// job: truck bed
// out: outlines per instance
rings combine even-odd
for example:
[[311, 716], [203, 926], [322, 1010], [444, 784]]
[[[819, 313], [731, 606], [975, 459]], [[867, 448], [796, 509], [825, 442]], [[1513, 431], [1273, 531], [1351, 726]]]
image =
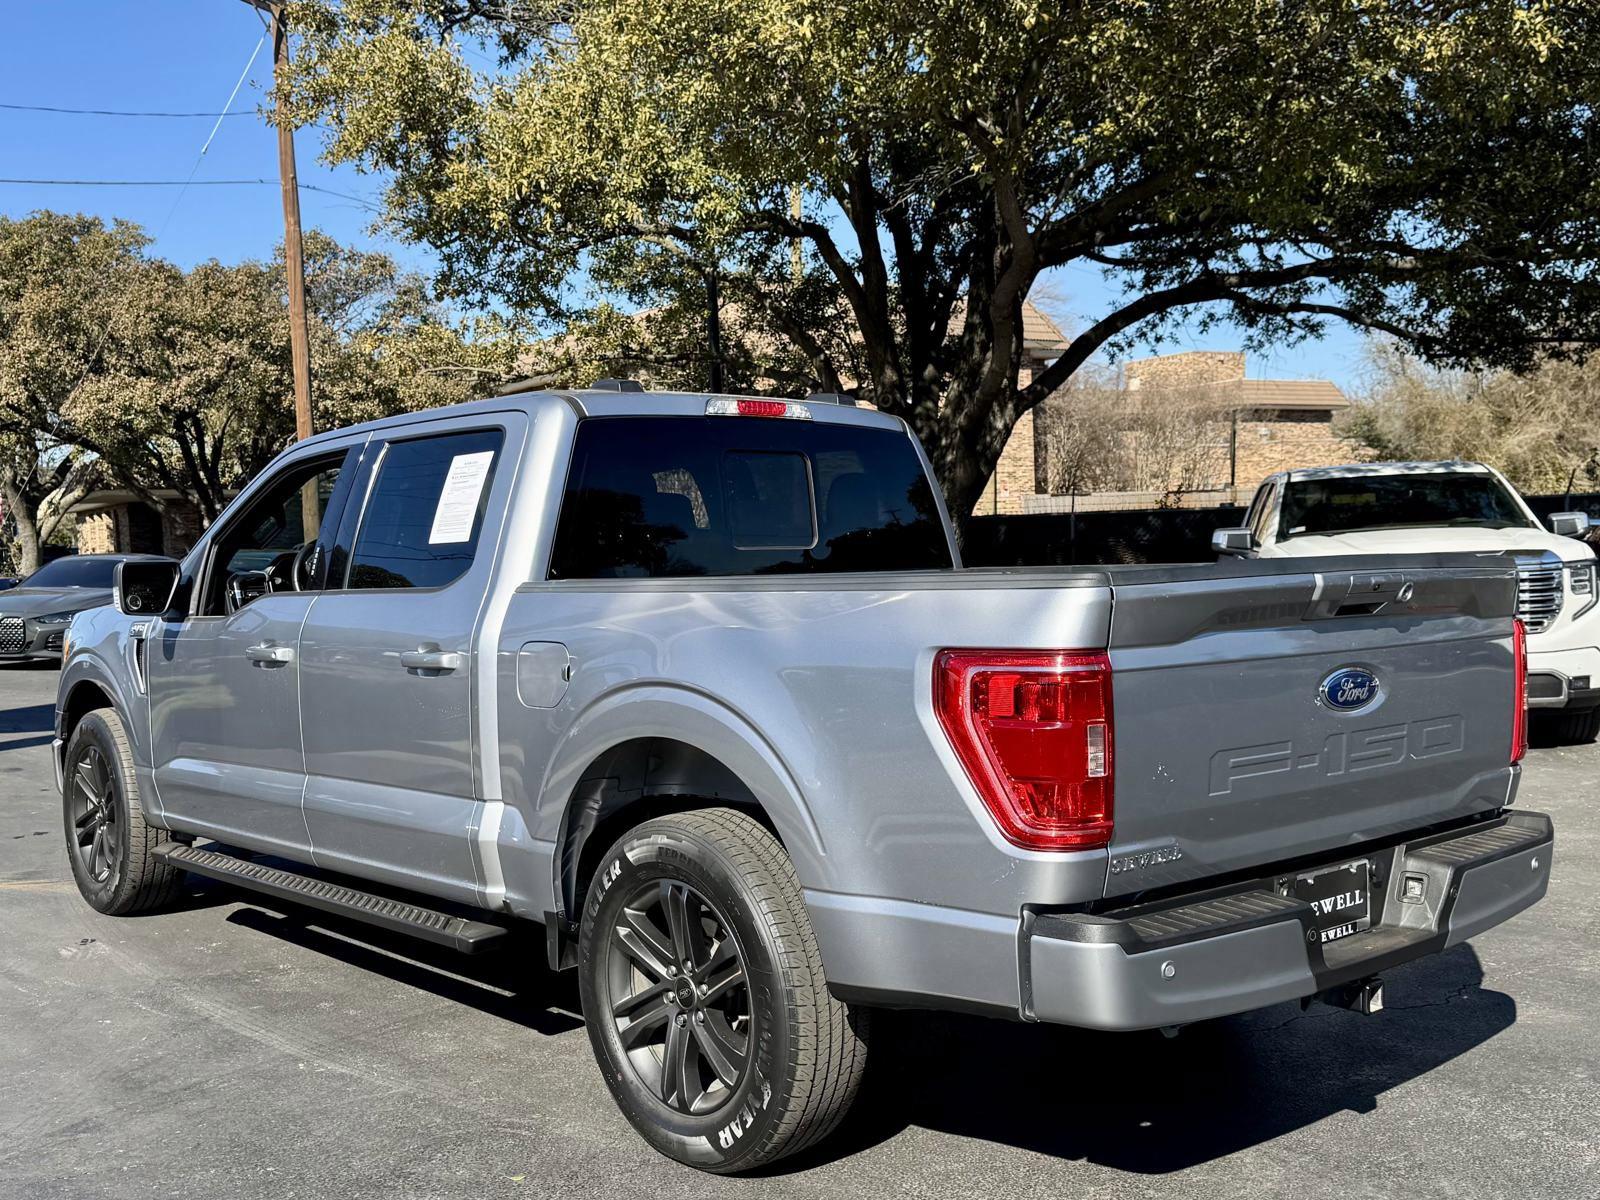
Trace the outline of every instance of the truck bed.
[[[1385, 560], [1383, 575], [1412, 585], [1411, 599], [1369, 614], [1342, 610], [1327, 599], [1370, 575], [1373, 562], [1234, 561], [1177, 567], [983, 569], [874, 574], [542, 582], [519, 588], [501, 634], [502, 654], [528, 643], [561, 642], [574, 664], [571, 694], [561, 704], [581, 734], [589, 706], [609, 708], [645, 688], [684, 694], [768, 742], [797, 813], [792, 851], [827, 889], [1002, 913], [1026, 903], [1074, 903], [1278, 860], [1505, 805], [1509, 789], [1510, 632], [1516, 580], [1510, 567], [1466, 555]], [[931, 711], [931, 658], [947, 647], [1110, 648], [1115, 696], [1115, 834], [1110, 853], [1033, 856], [1007, 846], [978, 802]], [[1373, 663], [1383, 680], [1384, 699], [1359, 716], [1328, 712], [1316, 700], [1326, 672], [1348, 663]], [[528, 740], [525, 707], [501, 704], [503, 746]], [[509, 770], [551, 758], [550, 729], [520, 754], [502, 756]], [[554, 841], [559, 831], [533, 814], [532, 837]], [[515, 781], [527, 795], [547, 792], [549, 777]], [[1137, 856], [1140, 869], [1111, 872], [1107, 861]]]

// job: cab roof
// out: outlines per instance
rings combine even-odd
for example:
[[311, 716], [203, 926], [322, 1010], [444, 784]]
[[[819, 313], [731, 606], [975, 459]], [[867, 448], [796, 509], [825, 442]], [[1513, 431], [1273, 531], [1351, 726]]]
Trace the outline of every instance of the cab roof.
[[[705, 416], [708, 400], [775, 400], [779, 397], [663, 391], [620, 391], [609, 389], [527, 390], [456, 405], [425, 409], [325, 431], [307, 442], [349, 433], [387, 430], [424, 420], [521, 410], [532, 415], [540, 408], [553, 403], [569, 405], [582, 417]], [[805, 406], [815, 421], [907, 432], [908, 428], [901, 419], [873, 408], [842, 404], [835, 400], [815, 398], [784, 401]]]
[[1437, 473], [1494, 475], [1492, 468], [1477, 462], [1455, 460], [1423, 462], [1369, 462], [1279, 471], [1268, 478], [1275, 479], [1291, 479], [1297, 481], [1337, 478], [1352, 478]]

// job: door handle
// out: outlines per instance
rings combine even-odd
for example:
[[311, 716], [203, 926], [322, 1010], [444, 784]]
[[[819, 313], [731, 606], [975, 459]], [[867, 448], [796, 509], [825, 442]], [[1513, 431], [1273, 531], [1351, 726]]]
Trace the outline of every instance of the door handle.
[[399, 655], [401, 666], [408, 671], [428, 671], [449, 672], [461, 668], [465, 663], [465, 657], [462, 653], [435, 649], [420, 649], [403, 652]]
[[251, 662], [267, 666], [285, 665], [293, 661], [296, 651], [291, 647], [264, 643], [247, 647], [245, 651], [246, 656]]

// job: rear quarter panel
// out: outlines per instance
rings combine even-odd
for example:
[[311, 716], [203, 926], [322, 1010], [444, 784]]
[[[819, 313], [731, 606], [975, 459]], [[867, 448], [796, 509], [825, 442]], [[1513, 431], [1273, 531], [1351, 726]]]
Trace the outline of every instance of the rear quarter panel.
[[[549, 855], [578, 782], [601, 752], [632, 737], [669, 737], [713, 753], [740, 776], [773, 819], [807, 889], [1016, 916], [1023, 903], [1070, 903], [1100, 895], [1105, 868], [1104, 852], [1037, 855], [1001, 840], [946, 743], [931, 710], [931, 662], [938, 649], [954, 646], [1100, 647], [1106, 637], [1110, 597], [1094, 576], [1002, 583], [981, 573], [944, 573], [768, 580], [528, 584], [514, 597], [500, 637], [500, 744], [505, 797], [535, 845], [524, 870], [545, 872], [544, 879], [507, 879], [508, 894], [527, 903], [550, 893]], [[514, 656], [528, 642], [561, 642], [571, 655], [571, 686], [554, 708], [527, 708], [515, 694]]]

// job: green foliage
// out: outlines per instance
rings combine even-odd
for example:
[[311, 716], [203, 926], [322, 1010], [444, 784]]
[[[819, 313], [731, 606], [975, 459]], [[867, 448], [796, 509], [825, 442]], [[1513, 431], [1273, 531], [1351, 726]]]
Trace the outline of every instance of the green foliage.
[[108, 227], [94, 217], [39, 212], [20, 221], [0, 217], [0, 504], [5, 510], [6, 555], [12, 567], [24, 573], [38, 567], [40, 545], [55, 536], [63, 523], [66, 504], [81, 493], [88, 478], [89, 460], [65, 402], [77, 390], [118, 371], [128, 346], [128, 325], [120, 318], [143, 272], [145, 237], [136, 227], [120, 222]]
[[[1543, 0], [1105, 0], [1091, 5], [995, 0], [301, 0], [290, 7], [298, 62], [286, 85], [300, 114], [326, 123], [328, 158], [388, 173], [391, 221], [440, 252], [446, 289], [590, 333], [608, 330], [615, 361], [659, 357], [667, 375], [707, 356], [696, 305], [713, 268], [755, 354], [749, 375], [777, 390], [794, 390], [785, 371], [798, 367], [811, 387], [844, 378], [870, 400], [911, 420], [928, 443], [957, 511], [969, 508], [1017, 417], [1060, 386], [1096, 351], [1225, 315], [1244, 324], [1251, 344], [1316, 336], [1331, 319], [1389, 332], [1435, 362], [1528, 368], [1540, 353], [1565, 353], [1600, 337], [1600, 158], [1592, 144], [1600, 89], [1600, 26], [1594, 6]], [[1022, 302], [1042, 272], [1074, 264], [1103, 269], [1122, 292], [1042, 377], [1019, 386]], [[625, 335], [606, 307], [657, 311], [664, 338]]]
[[[206, 520], [216, 517], [232, 491], [258, 471], [294, 437], [293, 388], [282, 256], [276, 262], [203, 263], [187, 273], [157, 261], [146, 264], [126, 371], [79, 387], [68, 407], [74, 423], [119, 481], [150, 493], [172, 489], [195, 500]], [[315, 425], [320, 429], [474, 397], [510, 372], [511, 342], [488, 339], [469, 340], [463, 327], [447, 322], [418, 277], [400, 271], [388, 256], [345, 248], [314, 230], [305, 241]]]
[[[37, 561], [38, 544], [54, 534], [71, 502], [91, 483], [129, 488], [160, 508], [171, 491], [193, 502], [207, 521], [295, 435], [286, 287], [282, 262], [203, 263], [188, 272], [146, 254], [143, 234], [128, 224], [106, 227], [95, 218], [41, 213], [20, 221], [0, 220], [0, 486], [24, 564]], [[496, 321], [455, 321], [432, 299], [426, 283], [382, 254], [356, 251], [314, 230], [305, 238], [315, 425], [324, 428], [481, 396], [513, 372], [519, 346]]]

